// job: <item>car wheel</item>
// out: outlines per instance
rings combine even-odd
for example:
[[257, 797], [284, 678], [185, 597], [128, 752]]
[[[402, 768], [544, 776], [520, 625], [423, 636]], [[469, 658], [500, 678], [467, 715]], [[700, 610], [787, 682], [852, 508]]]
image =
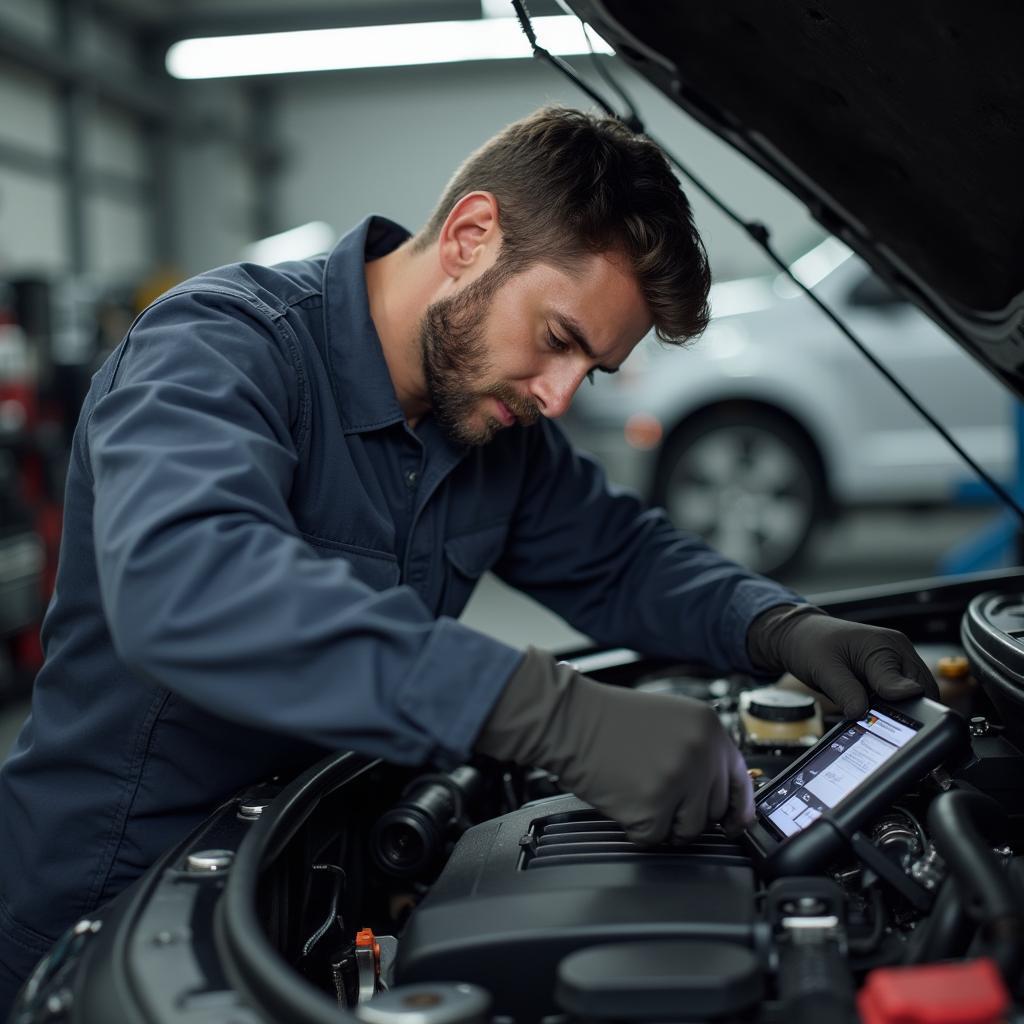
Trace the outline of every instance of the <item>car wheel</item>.
[[797, 562], [825, 508], [825, 484], [821, 463], [813, 447], [799, 431], [782, 418], [760, 410], [716, 410], [682, 426], [668, 442], [661, 458], [654, 496], [657, 503], [663, 505], [676, 526], [699, 534], [726, 556], [760, 573], [780, 573]]

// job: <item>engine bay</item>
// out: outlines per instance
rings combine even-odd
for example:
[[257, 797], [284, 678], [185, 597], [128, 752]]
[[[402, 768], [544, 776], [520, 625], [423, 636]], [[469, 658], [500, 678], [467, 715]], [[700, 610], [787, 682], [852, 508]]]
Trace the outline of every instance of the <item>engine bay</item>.
[[[380, 764], [322, 800], [263, 878], [259, 917], [277, 951], [309, 981], [364, 1019], [387, 1020], [389, 988], [407, 993], [425, 985], [459, 1019], [543, 1020], [761, 1020], [797, 1014], [823, 1019], [893, 1019], [883, 1007], [908, 1004], [937, 1019], [968, 991], [974, 1007], [1010, 1004], [1019, 997], [1024, 950], [1024, 765], [1016, 680], [1008, 650], [1024, 636], [1024, 599], [1013, 594], [982, 594], [961, 615], [963, 639], [934, 627], [939, 617], [917, 616], [913, 638], [964, 734], [964, 745], [906, 785], [854, 833], [821, 870], [800, 874], [768, 869], [749, 835], [734, 841], [714, 831], [685, 846], [636, 847], [619, 826], [560, 788], [555, 777], [481, 759], [446, 773], [411, 773]], [[841, 721], [834, 708], [789, 677], [769, 686], [743, 675], [713, 676], [691, 666], [655, 664], [627, 651], [607, 651], [576, 657], [579, 669], [609, 684], [685, 694], [709, 702], [740, 747], [756, 789], [766, 787]], [[452, 1010], [455, 991], [478, 991], [483, 1002]]]
[[684, 694], [708, 703], [740, 748], [755, 790], [757, 821], [736, 839], [712, 829], [686, 845], [639, 846], [614, 822], [563, 789], [554, 775], [480, 757], [445, 772], [402, 767], [350, 752], [332, 754], [297, 775], [268, 780], [234, 797], [97, 915], [77, 923], [41, 962], [26, 988], [24, 1022], [65, 1020], [163, 1024], [196, 1019], [383, 1024], [573, 1024], [578, 1021], [697, 1021], [982, 1024], [1016, 1019], [1024, 1002], [1024, 569], [839, 594], [817, 602], [835, 616], [897, 628], [910, 638], [939, 683], [941, 703], [919, 698], [893, 706], [876, 701], [862, 720], [852, 721], [790, 677], [773, 682], [656, 661], [630, 651], [586, 649], [567, 655], [583, 672], [605, 684]]

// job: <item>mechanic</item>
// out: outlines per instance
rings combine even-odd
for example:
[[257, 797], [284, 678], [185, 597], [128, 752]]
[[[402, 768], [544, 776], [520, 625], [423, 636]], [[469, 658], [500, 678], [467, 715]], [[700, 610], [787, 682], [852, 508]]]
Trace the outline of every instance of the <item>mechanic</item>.
[[586, 376], [616, 371], [653, 324], [664, 340], [683, 344], [707, 326], [710, 274], [688, 203], [660, 150], [614, 121], [550, 107], [509, 126], [472, 155], [454, 175], [429, 222], [415, 237], [381, 217], [369, 217], [324, 257], [269, 267], [234, 264], [176, 286], [144, 311], [94, 379], [73, 441], [58, 580], [44, 626], [46, 660], [34, 688], [32, 711], [0, 776], [0, 1012], [6, 1011], [20, 982], [63, 930], [122, 890], [217, 806], [249, 783], [307, 766], [330, 750], [350, 749], [398, 763], [454, 766], [478, 752], [556, 772], [565, 786], [621, 822], [636, 842], [685, 841], [714, 823], [738, 831], [752, 814], [752, 792], [740, 755], [708, 706], [682, 697], [639, 693], [589, 681], [539, 650], [520, 651], [456, 622], [480, 574], [489, 568], [598, 641], [729, 670], [794, 673], [856, 715], [866, 709], [867, 689], [892, 699], [935, 690], [931, 675], [902, 634], [833, 619], [784, 588], [731, 563], [630, 494], [608, 487], [597, 465], [572, 450], [554, 423]]

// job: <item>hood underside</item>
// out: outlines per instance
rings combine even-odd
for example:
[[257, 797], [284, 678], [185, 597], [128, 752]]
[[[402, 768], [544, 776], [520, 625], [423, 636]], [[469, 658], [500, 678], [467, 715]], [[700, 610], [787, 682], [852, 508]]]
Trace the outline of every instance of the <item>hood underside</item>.
[[1024, 397], [1024, 67], [1019, 44], [1024, 35], [1024, 7], [1008, 2], [957, 3], [952, 0], [918, 0], [897, 4], [860, 0], [752, 4], [747, 0], [671, 3], [660, 0], [569, 0], [569, 6], [613, 46], [619, 56], [683, 108], [765, 169], [807, 205], [814, 218], [863, 256], [883, 278], [921, 307], [1020, 396]]

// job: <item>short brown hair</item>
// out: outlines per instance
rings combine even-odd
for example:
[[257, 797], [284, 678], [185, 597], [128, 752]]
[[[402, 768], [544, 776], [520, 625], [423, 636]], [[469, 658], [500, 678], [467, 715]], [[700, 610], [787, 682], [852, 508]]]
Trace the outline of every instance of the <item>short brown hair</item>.
[[488, 191], [496, 197], [503, 240], [498, 266], [509, 276], [541, 261], [570, 269], [591, 253], [618, 251], [629, 259], [660, 339], [680, 344], [702, 333], [708, 324], [710, 275], [706, 252], [693, 221], [690, 205], [659, 146], [613, 119], [562, 107], [546, 107], [506, 127], [467, 158], [449, 182], [434, 213], [413, 242], [414, 249], [421, 251], [436, 240], [448, 215], [460, 198], [474, 191]]

